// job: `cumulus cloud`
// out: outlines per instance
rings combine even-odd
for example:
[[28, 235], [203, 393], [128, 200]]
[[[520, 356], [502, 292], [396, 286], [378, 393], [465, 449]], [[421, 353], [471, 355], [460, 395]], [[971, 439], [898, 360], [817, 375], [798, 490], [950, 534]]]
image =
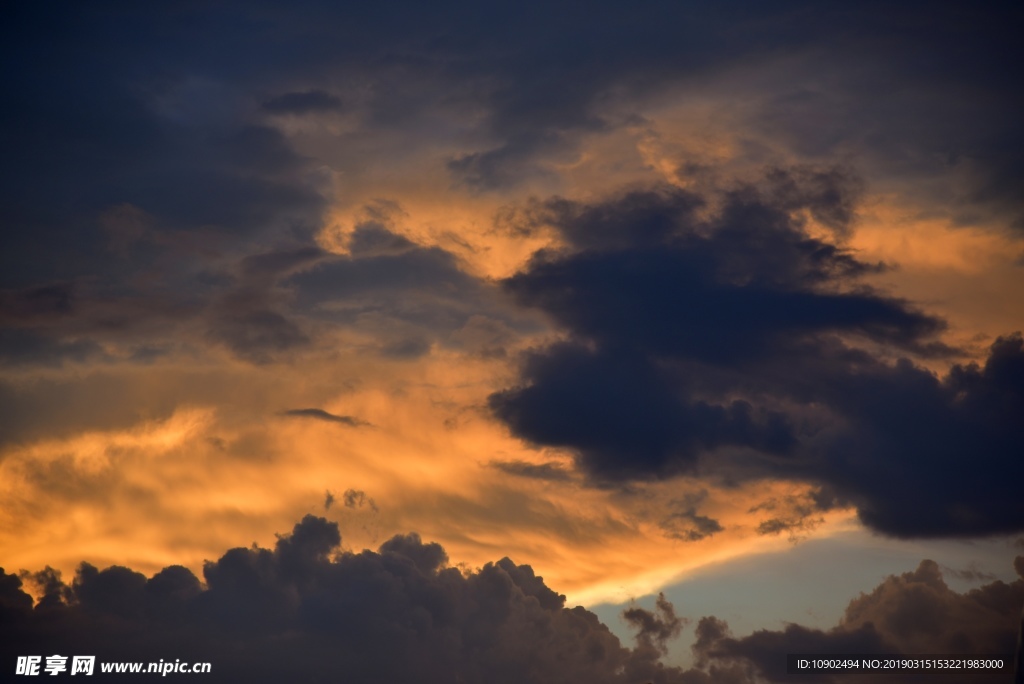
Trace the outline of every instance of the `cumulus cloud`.
[[[547, 312], [568, 334], [568, 340], [528, 352], [522, 360], [520, 384], [490, 395], [490, 407], [518, 436], [537, 444], [572, 449], [578, 466], [595, 481], [609, 483], [690, 474], [724, 478], [783, 477], [823, 485], [834, 502], [854, 504], [866, 524], [894, 535], [964, 535], [1018, 530], [1024, 523], [1012, 483], [1022, 471], [1014, 450], [1024, 436], [1018, 416], [1024, 408], [1024, 355], [1019, 334], [996, 340], [984, 365], [955, 365], [942, 380], [912, 360], [954, 357], [958, 352], [938, 341], [946, 322], [863, 284], [860, 277], [880, 267], [809, 234], [801, 211], [812, 211], [841, 231], [849, 217], [849, 193], [857, 190], [831, 171], [771, 171], [762, 185], [740, 187], [709, 196], [672, 188], [636, 191], [592, 205], [554, 198], [536, 213], [565, 236], [567, 249], [540, 253], [526, 269], [504, 281], [504, 288], [521, 303]], [[765, 521], [765, 533], [798, 528], [813, 519], [791, 506], [791, 512]]]
[[[827, 631], [792, 624], [779, 631], [762, 630], [744, 637], [733, 637], [725, 621], [706, 615], [696, 624], [692, 669], [667, 666], [660, 659], [688, 621], [660, 594], [653, 612], [633, 605], [622, 616], [636, 631], [637, 648], [624, 647], [595, 615], [580, 607], [572, 608], [530, 568], [505, 558], [472, 571], [449, 567], [445, 549], [412, 533], [391, 538], [376, 551], [343, 552], [338, 524], [309, 515], [278, 539], [274, 548], [236, 548], [205, 564], [202, 581], [183, 566], [169, 566], [149, 578], [122, 565], [100, 569], [83, 562], [69, 584], [51, 569], [18, 575], [0, 571], [0, 633], [12, 654], [96, 654], [99, 660], [153, 661], [170, 657], [213, 663], [209, 681], [271, 681], [345, 678], [351, 681], [442, 682], [597, 682], [629, 684], [747, 684], [785, 680], [785, 653], [1011, 654], [1024, 595], [1024, 577], [1008, 584], [999, 580], [960, 595], [948, 588], [935, 562], [924, 560], [916, 570], [888, 578], [873, 590], [851, 601], [840, 624]], [[822, 681], [846, 683], [864, 675], [836, 676]], [[40, 599], [34, 604], [24, 584], [32, 586]]]
[[[468, 573], [447, 566], [447, 555], [437, 543], [423, 543], [417, 534], [399, 535], [385, 542], [377, 552], [348, 553], [337, 550], [341, 540], [337, 524], [308, 515], [272, 548], [236, 548], [204, 566], [203, 583], [184, 567], [171, 566], [149, 578], [122, 566], [99, 569], [83, 563], [68, 586], [52, 571], [36, 578], [44, 597], [34, 608], [17, 575], [0, 574], [0, 632], [13, 653], [96, 654], [99, 659], [156, 660], [170, 656], [213, 663], [210, 681], [277, 681], [343, 677], [351, 681], [442, 682], [546, 682], [556, 681], [637, 682], [628, 672], [642, 666], [660, 682], [681, 682], [679, 671], [659, 664], [655, 655], [627, 649], [590, 611], [565, 607], [565, 598], [552, 590], [530, 569], [506, 558]], [[643, 638], [656, 645], [678, 630], [679, 621], [666, 603], [649, 626], [641, 618]]]
[[[785, 653], [880, 653], [912, 655], [988, 655], [1003, 659], [1007, 665], [1003, 670], [971, 673], [971, 681], [996, 683], [1007, 680], [1016, 646], [1021, 607], [1024, 603], [1024, 574], [1011, 583], [995, 581], [962, 594], [953, 591], [945, 583], [935, 561], [923, 560], [915, 571], [889, 577], [873, 590], [851, 601], [839, 625], [827, 631], [791, 624], [779, 631], [761, 630], [742, 638], [732, 637], [725, 623], [715, 618], [703, 618], [698, 626], [694, 652], [702, 666], [740, 662], [771, 682], [791, 681], [794, 676], [786, 673]], [[868, 675], [858, 674], [822, 675], [821, 680], [838, 684], [857, 681]], [[965, 681], [963, 672], [939, 674], [928, 673], [928, 681]], [[907, 673], [870, 675], [875, 681], [896, 683], [909, 680]]]
[[[376, 382], [357, 371], [308, 372], [317, 353], [327, 366], [356, 352], [407, 365], [439, 351], [499, 364], [540, 329], [461, 258], [506, 259], [494, 245], [463, 242], [447, 224], [465, 201], [516, 202], [531, 191], [566, 195], [536, 202], [510, 233], [528, 242], [553, 233], [557, 243], [504, 282], [504, 295], [554, 322], [563, 338], [524, 355], [519, 376], [490, 398], [490, 410], [525, 441], [571, 450], [577, 469], [508, 459], [492, 466], [522, 480], [619, 486], [683, 474], [730, 484], [764, 478], [806, 481], [828, 493], [828, 501], [762, 504], [759, 532], [800, 534], [831, 506], [855, 506], [868, 526], [895, 535], [970, 535], [1024, 529], [1019, 499], [1022, 390], [1020, 337], [1005, 335], [975, 364], [958, 364], [941, 379], [924, 366], [954, 359], [959, 351], [941, 343], [946, 322], [860, 280], [887, 268], [844, 250], [865, 193], [888, 193], [963, 225], [1002, 230], [1024, 225], [1017, 71], [1019, 10], [1006, 3], [863, 3], [854, 7], [796, 1], [723, 5], [642, 2], [562, 12], [541, 4], [353, 6], [316, 0], [272, 7], [230, 1], [132, 9], [82, 4], [56, 12], [46, 3], [19, 8], [0, 28], [0, 50], [10, 71], [0, 121], [5, 150], [0, 177], [0, 444], [122, 428], [170, 415], [177, 405], [233, 405], [232, 421], [257, 421], [285, 406], [329, 405], [337, 388]], [[29, 615], [33, 630], [79, 634], [95, 613], [98, 634], [131, 644], [137, 620], [198, 620], [222, 630], [211, 642], [223, 646], [233, 639], [225, 597], [267, 590], [239, 608], [259, 633], [260, 615], [289, 618], [313, 580], [298, 567], [343, 564], [318, 555], [332, 535], [316, 526], [323, 545], [230, 552], [217, 586], [202, 590], [182, 567], [143, 582], [133, 571], [87, 569], [67, 586], [39, 573], [44, 599]], [[747, 186], [685, 153], [652, 159], [636, 128], [692, 114], [691, 106], [708, 107], [727, 135], [707, 136], [713, 151], [768, 170]], [[676, 676], [637, 656], [624, 659], [600, 636], [565, 648], [607, 666], [635, 681], [666, 681]], [[717, 533], [722, 524], [685, 500], [651, 518], [672, 538], [697, 540]], [[402, 230], [399, 201], [447, 187], [420, 233]], [[401, 643], [429, 620], [422, 611], [378, 625], [368, 609], [356, 615]], [[612, 198], [589, 182], [616, 183], [664, 176], [688, 187], [639, 186]], [[746, 672], [718, 662], [680, 681], [726, 680]], [[298, 375], [314, 385], [276, 404], [262, 401]], [[300, 407], [294, 417], [346, 425], [357, 418]], [[25, 608], [14, 578], [3, 575], [4, 610]], [[58, 465], [25, 470], [46, 486], [61, 482]], [[356, 225], [334, 225], [340, 214], [369, 201]], [[589, 616], [550, 618], [590, 634]], [[513, 572], [499, 563], [468, 583]], [[460, 254], [433, 243], [443, 233], [460, 245]], [[487, 216], [480, 211], [464, 221], [486, 232]], [[345, 491], [345, 508], [373, 503]], [[184, 627], [167, 643], [192, 643]], [[257, 638], [290, 643], [287, 631]], [[457, 653], [452, 636], [436, 653]], [[258, 674], [290, 677], [270, 664]], [[368, 558], [402, 558], [397, 548]], [[536, 628], [539, 614], [516, 614]]]

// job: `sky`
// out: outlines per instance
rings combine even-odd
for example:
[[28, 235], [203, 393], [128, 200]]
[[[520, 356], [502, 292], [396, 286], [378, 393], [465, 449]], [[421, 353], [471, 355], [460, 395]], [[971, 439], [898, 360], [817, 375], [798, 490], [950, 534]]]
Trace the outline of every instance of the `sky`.
[[785, 653], [1013, 654], [1024, 597], [1024, 147], [1019, 4], [927, 2], [354, 3], [178, 0], [160, 3], [14, 3], [1, 24], [0, 140], [0, 628], [5, 669], [23, 655], [97, 654], [99, 659], [208, 659], [212, 681], [632, 682], [745, 684], [785, 681]]

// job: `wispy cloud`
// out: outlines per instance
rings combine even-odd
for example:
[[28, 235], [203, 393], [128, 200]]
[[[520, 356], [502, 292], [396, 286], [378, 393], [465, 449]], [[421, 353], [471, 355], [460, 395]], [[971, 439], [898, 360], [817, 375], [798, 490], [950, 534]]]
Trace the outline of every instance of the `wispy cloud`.
[[306, 418], [342, 424], [352, 427], [370, 426], [370, 424], [357, 418], [350, 416], [333, 414], [319, 408], [305, 408], [301, 409], [292, 409], [281, 412], [281, 415], [292, 417]]

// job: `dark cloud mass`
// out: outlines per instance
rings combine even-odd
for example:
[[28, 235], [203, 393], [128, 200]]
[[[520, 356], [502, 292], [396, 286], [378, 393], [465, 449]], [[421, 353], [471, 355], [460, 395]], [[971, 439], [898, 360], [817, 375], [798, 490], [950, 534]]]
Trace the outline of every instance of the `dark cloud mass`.
[[[306, 234], [319, 225], [325, 198], [313, 167], [289, 148], [280, 132], [262, 120], [266, 113], [306, 114], [339, 108], [338, 83], [357, 96], [367, 128], [392, 131], [421, 113], [454, 102], [480, 114], [480, 145], [451, 159], [453, 180], [483, 189], [515, 184], [575, 144], [579, 134], [616, 125], [595, 112], [610, 97], [641, 98], [695, 79], [739, 79], [735, 87], [755, 86], [746, 125], [818, 160], [855, 149], [874, 165], [926, 181], [952, 173], [965, 181], [955, 190], [939, 183], [928, 199], [959, 202], [961, 213], [997, 211], [1021, 221], [1021, 170], [1017, 154], [1022, 97], [1012, 65], [1019, 60], [1020, 7], [1011, 2], [862, 4], [852, 7], [802, 2], [693, 4], [648, 2], [555, 11], [537, 4], [490, 3], [486, 9], [460, 3], [355, 7], [312, 0], [294, 5], [231, 3], [156, 6], [24, 4], [7, 16], [1, 40], [6, 91], [0, 117], [4, 148], [2, 285], [26, 284], [26, 280], [111, 273], [117, 264], [96, 218], [113, 207], [131, 205], [151, 217], [156, 235], [208, 228], [247, 238], [280, 232]], [[142, 242], [134, 246], [137, 258], [147, 256]]]
[[[0, 629], [7, 653], [96, 654], [99, 659], [159, 660], [169, 655], [214, 663], [208, 681], [316, 681], [471, 682], [679, 682], [679, 672], [658, 663], [654, 654], [624, 648], [595, 616], [582, 608], [565, 608], [565, 598], [548, 588], [529, 566], [518, 566], [506, 558], [468, 574], [447, 566], [447, 555], [437, 543], [423, 543], [416, 534], [399, 535], [384, 543], [378, 552], [340, 553], [338, 527], [322, 518], [308, 516], [288, 535], [281, 535], [274, 549], [235, 548], [204, 567], [205, 589], [190, 571], [174, 565], [149, 578], [117, 565], [103, 570], [83, 563], [68, 587], [51, 570], [32, 578], [45, 594], [34, 610], [16, 575], [0, 574]], [[662, 640], [674, 626], [662, 625], [650, 639]]]
[[[945, 322], [859, 283], [858, 277], [881, 266], [862, 263], [852, 253], [808, 235], [799, 210], [820, 214], [841, 231], [848, 217], [850, 184], [840, 172], [773, 171], [762, 185], [729, 190], [720, 197], [703, 197], [670, 188], [631, 193], [591, 206], [557, 199], [534, 209], [535, 221], [553, 224], [569, 242], [567, 250], [540, 254], [527, 269], [503, 282], [507, 291], [523, 304], [544, 310], [571, 335], [567, 341], [529, 352], [523, 360], [521, 385], [491, 395], [490, 408], [518, 435], [534, 443], [573, 449], [579, 466], [595, 480], [607, 482], [701, 473], [730, 480], [769, 476], [788, 477], [823, 485], [843, 502], [856, 505], [865, 524], [894, 535], [964, 535], [1014, 531], [1024, 526], [1016, 484], [1024, 474], [1018, 446], [1024, 441], [1024, 352], [1019, 334], [996, 340], [984, 365], [955, 365], [944, 380], [907, 359], [947, 357], [957, 353], [936, 340]], [[780, 519], [764, 531], [780, 531], [791, 524]], [[718, 206], [710, 215], [698, 208]]]
[[[552, 180], [551, 163], [577, 151], [582, 136], [624, 125], [647, 98], [689, 85], [721, 82], [724, 90], [751, 88], [748, 108], [737, 124], [778, 141], [812, 162], [853, 155], [870, 168], [894, 169], [909, 182], [924, 179], [929, 202], [952, 204], [960, 218], [995, 215], [1021, 220], [1021, 166], [1017, 157], [1022, 90], [1015, 85], [1020, 9], [1011, 3], [860, 5], [854, 8], [802, 2], [697, 4], [647, 2], [555, 10], [531, 3], [447, 4], [355, 7], [311, 0], [291, 6], [272, 3], [177, 3], [167, 6], [23, 4], [6, 17], [0, 43], [5, 82], [0, 128], [5, 153], [0, 174], [0, 289], [18, 293], [60, 282], [89, 283], [99, 294], [145, 298], [156, 311], [191, 309], [191, 316], [209, 317], [196, 302], [221, 301], [225, 265], [289, 240], [307, 251], [332, 199], [331, 173], [389, 162], [345, 147], [340, 159], [315, 159], [296, 152], [280, 118], [346, 110], [357, 121], [353, 140], [426, 129], [438, 110], [472, 129], [446, 164], [454, 185], [490, 192], [538, 177]], [[209, 322], [208, 341], [252, 362], [265, 363], [310, 346], [310, 333], [286, 312], [274, 307], [255, 307]], [[769, 174], [779, 208], [803, 207], [833, 230], [847, 222], [861, 184], [843, 171], [796, 167]], [[30, 354], [23, 337], [0, 341], [0, 354], [14, 362], [50, 365], [96, 359], [107, 332], [36, 328]], [[901, 327], [909, 313], [879, 300], [802, 298], [791, 291], [792, 328], [833, 302], [837, 328], [868, 326], [876, 337]], [[369, 225], [352, 236], [353, 254], [395, 255], [411, 245]], [[582, 214], [559, 225], [582, 246], [601, 238], [609, 220]], [[382, 349], [398, 357], [415, 357], [429, 349], [431, 334], [419, 333]], [[415, 273], [437, 257], [415, 251], [400, 267]], [[638, 222], [632, 249], [644, 231], [657, 243], [657, 211], [650, 223]], [[359, 268], [394, 275], [391, 262], [374, 261]], [[838, 269], [853, 263], [833, 257], [820, 259]]]
[[[491, 414], [529, 444], [567, 450], [576, 466], [478, 457], [525, 486], [627, 488], [634, 482], [694, 476], [717, 488], [777, 478], [810, 485], [811, 498], [761, 502], [758, 533], [799, 535], [831, 507], [852, 506], [871, 529], [901, 537], [965, 537], [1024, 531], [1024, 341], [1011, 325], [975, 364], [945, 342], [946, 321], [864, 281], [897, 265], [870, 263], [847, 248], [866, 197], [919, 219], [1013, 241], [1024, 231], [1024, 88], [1020, 87], [1022, 7], [1019, 2], [634, 2], [630, 3], [223, 1], [148, 3], [37, 1], [5, 6], [0, 38], [0, 447], [31, 450], [32, 442], [132, 428], [191, 406], [215, 409], [250, 391], [216, 369], [310, 385], [310, 402], [329, 404], [327, 383], [362, 388], [361, 355], [396, 368], [435, 354], [497, 365], [519, 352], [527, 335], [559, 334], [521, 356], [518, 376], [486, 399]], [[796, 625], [737, 638], [714, 616], [697, 623], [696, 670], [667, 667], [659, 660], [684, 621], [665, 600], [626, 615], [638, 632], [636, 648], [626, 648], [587, 609], [570, 607], [530, 569], [506, 558], [469, 573], [448, 566], [444, 549], [413, 534], [393, 537], [376, 552], [343, 553], [336, 525], [308, 516], [272, 548], [235, 548], [207, 565], [202, 579], [176, 565], [148, 578], [128, 568], [82, 566], [68, 584], [52, 570], [0, 577], [0, 637], [6, 654], [95, 654], [106, 660], [208, 659], [215, 670], [205, 681], [743, 684], [783, 680], [776, 655], [790, 650], [1001, 651], [1021, 605], [1022, 579], [956, 595], [929, 562], [852, 602], [841, 625], [826, 632]], [[702, 497], [681, 498], [649, 520], [670, 539], [693, 543], [724, 531], [723, 524], [701, 512]], [[500, 283], [474, 274], [512, 267], [527, 241], [497, 255], [500, 240], [551, 235], [559, 240]], [[364, 422], [282, 397], [248, 418], [294, 406], [278, 416], [358, 428]], [[30, 462], [23, 471], [34, 488], [85, 487], [64, 473], [77, 455], [63, 452], [53, 464]], [[350, 516], [381, 513], [365, 491], [326, 492], [323, 509]], [[66, 512], [93, 531], [126, 529], [114, 501]], [[465, 384], [451, 372], [437, 392], [493, 391], [481, 376]], [[29, 496], [11, 518], [51, 514]], [[482, 212], [504, 204], [493, 233]], [[654, 177], [686, 182], [687, 189], [656, 185]], [[476, 243], [457, 233], [471, 223]], [[41, 594], [34, 606], [23, 581]]]
[[[714, 618], [701, 618], [693, 651], [701, 663], [737, 661], [757, 668], [768, 682], [790, 682], [795, 676], [786, 673], [785, 653], [987, 654], [1004, 659], [1006, 666], [1002, 671], [970, 673], [970, 682], [1009, 682], [1020, 619], [1020, 607], [1024, 601], [1024, 574], [1009, 584], [997, 581], [961, 594], [948, 589], [935, 561], [925, 560], [912, 572], [889, 577], [872, 591], [851, 601], [839, 625], [829, 630], [819, 630], [791, 624], [781, 631], [762, 630], [741, 638], [731, 637], [726, 624]], [[832, 684], [861, 681], [864, 677], [885, 684], [913, 681], [967, 681], [962, 673], [929, 674], [848, 674], [824, 675], [819, 681]]]
[[[344, 681], [359, 682], [582, 682], [682, 684], [789, 681], [784, 672], [785, 652], [826, 652], [1011, 654], [1020, 604], [1024, 601], [1024, 577], [1011, 584], [996, 581], [962, 595], [948, 589], [934, 561], [923, 561], [916, 571], [889, 578], [871, 592], [851, 601], [842, 623], [827, 632], [789, 624], [782, 632], [760, 631], [743, 638], [732, 637], [725, 622], [706, 616], [696, 625], [695, 669], [665, 666], [659, 659], [687, 622], [661, 594], [653, 611], [633, 606], [622, 615], [636, 630], [636, 648], [625, 647], [595, 616], [581, 607], [571, 608], [528, 567], [505, 558], [468, 573], [447, 566], [447, 553], [437, 543], [424, 543], [415, 533], [395, 536], [375, 551], [341, 552], [337, 524], [308, 515], [288, 535], [280, 535], [274, 549], [236, 548], [204, 566], [203, 582], [182, 566], [167, 567], [150, 578], [119, 565], [101, 570], [84, 562], [69, 585], [53, 570], [15, 575], [0, 571], [0, 635], [5, 643], [4, 668], [13, 667], [14, 654], [95, 654], [100, 662], [119, 660], [155, 662], [169, 657], [212, 663], [210, 682]], [[22, 582], [33, 584], [41, 595], [35, 607]]]

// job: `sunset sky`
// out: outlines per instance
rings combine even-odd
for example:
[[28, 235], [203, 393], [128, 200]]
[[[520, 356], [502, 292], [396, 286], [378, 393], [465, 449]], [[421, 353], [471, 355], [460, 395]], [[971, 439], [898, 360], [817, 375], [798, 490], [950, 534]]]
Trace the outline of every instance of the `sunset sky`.
[[[879, 643], [911, 653], [1006, 652], [1024, 595], [1024, 101], [1020, 3], [371, 3], [181, 2], [15, 3], [1, 23], [4, 84], [0, 121], [0, 568], [0, 607], [59, 596], [65, 610], [90, 615], [89, 569], [123, 566], [147, 577], [184, 565], [213, 605], [228, 549], [258, 547], [280, 564], [310, 534], [327, 566], [405, 553], [428, 578], [454, 567], [468, 585], [500, 572], [534, 600], [517, 566], [530, 566], [546, 587], [589, 610], [651, 669], [606, 671], [608, 681], [731, 682], [777, 681], [759, 658], [798, 632], [834, 639], [876, 628]], [[954, 621], [961, 635], [889, 631], [874, 612], [905, 590], [928, 586], [939, 622]], [[51, 650], [44, 632], [0, 663]], [[7, 629], [31, 618], [10, 608]]]

